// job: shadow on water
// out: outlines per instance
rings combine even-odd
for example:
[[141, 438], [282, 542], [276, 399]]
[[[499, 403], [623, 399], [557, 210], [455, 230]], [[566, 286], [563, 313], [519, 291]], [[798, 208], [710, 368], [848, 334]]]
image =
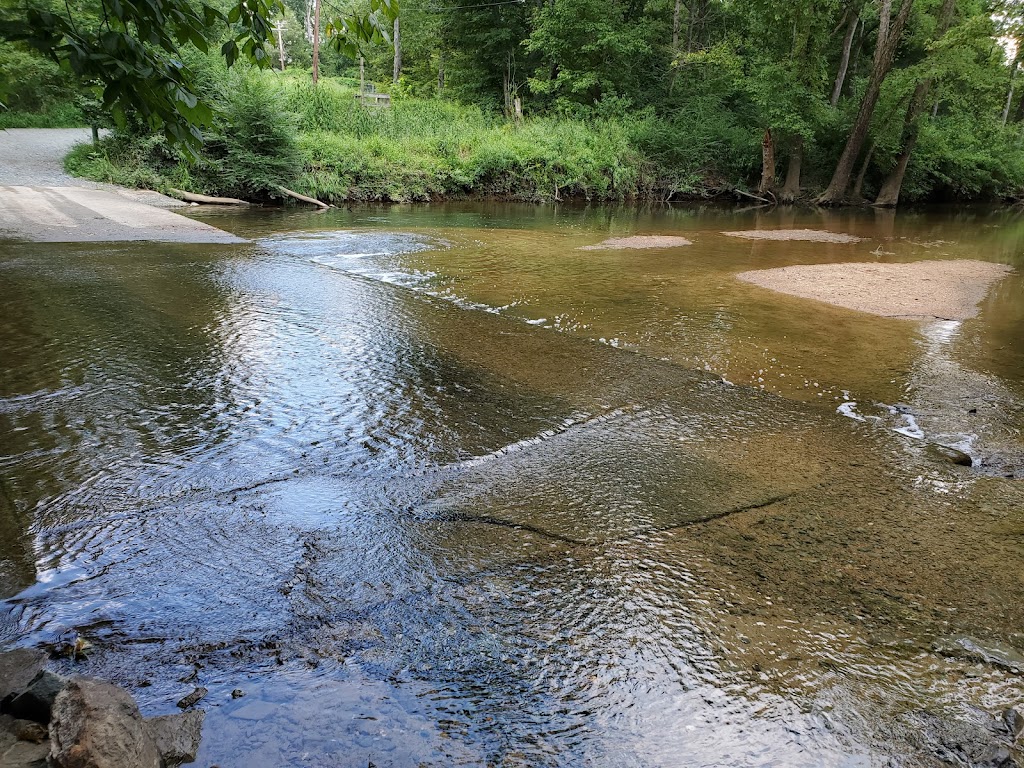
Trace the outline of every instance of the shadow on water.
[[[209, 221], [263, 241], [234, 249], [180, 246], [0, 246], [0, 273], [11, 292], [0, 322], [0, 347], [10, 351], [0, 394], [3, 453], [3, 577], [10, 585], [7, 641], [40, 646], [78, 633], [95, 648], [79, 669], [132, 687], [148, 713], [166, 712], [197, 684], [210, 689], [202, 762], [228, 766], [353, 764], [400, 765], [862, 765], [923, 754], [921, 718], [928, 713], [971, 718], [1022, 698], [1020, 672], [935, 653], [933, 641], [958, 634], [1021, 646], [1024, 494], [1016, 483], [936, 461], [918, 440], [834, 413], [844, 397], [930, 403], [931, 358], [970, 372], [991, 358], [1019, 306], [1010, 294], [995, 293], [981, 316], [941, 345], [915, 326], [770, 296], [731, 281], [731, 273], [759, 265], [865, 258], [882, 244], [897, 259], [964, 256], [968, 231], [982, 258], [997, 258], [1017, 240], [1005, 215], [873, 217], [857, 212], [822, 218], [720, 211], [435, 206], [309, 213], [212, 214]], [[828, 227], [872, 238], [855, 246], [735, 242], [717, 232], [754, 224]], [[575, 252], [607, 235], [646, 231], [692, 234], [696, 246], [684, 252]], [[1020, 373], [985, 369], [1013, 403]]]

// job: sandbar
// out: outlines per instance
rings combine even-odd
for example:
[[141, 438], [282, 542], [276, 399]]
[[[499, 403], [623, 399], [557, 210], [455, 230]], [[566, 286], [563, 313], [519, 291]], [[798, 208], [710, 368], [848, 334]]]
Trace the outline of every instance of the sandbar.
[[977, 315], [979, 306], [993, 283], [1014, 270], [1007, 265], [973, 260], [932, 260], [909, 263], [848, 263], [793, 266], [743, 272], [736, 276], [741, 280], [788, 295], [815, 300], [854, 310], [891, 318], [964, 320]]
[[595, 245], [581, 246], [578, 250], [640, 249], [666, 248], [692, 245], [691, 241], [684, 237], [674, 236], [646, 235], [616, 238], [609, 238]]
[[756, 230], [728, 231], [721, 233], [727, 236], [755, 240], [788, 241], [802, 241], [840, 243], [853, 243], [860, 242], [863, 238], [844, 233], [836, 233], [827, 231], [806, 229], [781, 229], [777, 230]]

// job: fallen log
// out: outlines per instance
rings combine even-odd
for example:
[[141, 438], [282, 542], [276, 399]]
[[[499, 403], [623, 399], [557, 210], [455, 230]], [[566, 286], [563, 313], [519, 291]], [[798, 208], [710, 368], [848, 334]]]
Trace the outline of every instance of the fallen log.
[[331, 206], [315, 198], [309, 197], [298, 193], [283, 187], [278, 187], [279, 191], [284, 194], [300, 201], [318, 206], [322, 209], [329, 209]]
[[208, 204], [233, 205], [251, 205], [248, 201], [232, 198], [216, 197], [193, 193], [188, 192], [170, 187], [169, 191], [186, 202], [190, 202]]

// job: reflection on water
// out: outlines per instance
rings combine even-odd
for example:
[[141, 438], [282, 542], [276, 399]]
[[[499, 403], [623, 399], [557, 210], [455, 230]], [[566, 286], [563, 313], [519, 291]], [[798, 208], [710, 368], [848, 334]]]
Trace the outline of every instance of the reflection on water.
[[[972, 718], [1022, 698], [1018, 673], [932, 653], [932, 641], [954, 633], [1021, 646], [1024, 496], [1015, 482], [936, 462], [916, 439], [835, 413], [913, 419], [929, 440], [968, 437], [1011, 466], [1019, 450], [1021, 340], [1006, 331], [1022, 300], [1001, 284], [976, 319], [954, 327], [880, 319], [764, 291], [730, 278], [756, 266], [886, 258], [1016, 258], [1024, 231], [1010, 215], [782, 214], [446, 206], [304, 213], [210, 214], [213, 223], [259, 239], [253, 246], [90, 245], [63, 248], [0, 243], [0, 273], [7, 295], [0, 318], [2, 475], [0, 482], [0, 584], [11, 597], [0, 635], [8, 643], [45, 645], [78, 633], [96, 649], [80, 670], [126, 683], [150, 713], [166, 712], [196, 684], [209, 687], [205, 765], [285, 765], [859, 765], [922, 752], [922, 714]], [[718, 232], [756, 226], [829, 228], [867, 238], [858, 244], [737, 241]], [[694, 246], [656, 251], [577, 251], [583, 245], [634, 232], [685, 235]]]

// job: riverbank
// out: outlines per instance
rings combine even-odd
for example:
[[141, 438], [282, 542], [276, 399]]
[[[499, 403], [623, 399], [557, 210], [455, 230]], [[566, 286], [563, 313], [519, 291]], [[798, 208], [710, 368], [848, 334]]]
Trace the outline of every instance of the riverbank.
[[[729, 195], [748, 204], [771, 201], [771, 195], [751, 195], [760, 173], [761, 132], [718, 134], [685, 115], [659, 115], [649, 110], [602, 115], [538, 114], [515, 120], [456, 101], [395, 94], [388, 108], [361, 106], [356, 89], [326, 77], [314, 88], [302, 75], [221, 71], [207, 62], [205, 98], [218, 107], [214, 120], [204, 131], [205, 142], [194, 158], [144, 127], [115, 133], [97, 146], [80, 146], [69, 155], [66, 166], [71, 173], [91, 180], [166, 191], [172, 187], [195, 193], [265, 202], [283, 199], [280, 186], [334, 204], [375, 201], [394, 202], [492, 199], [533, 202], [578, 201], [680, 201]], [[995, 200], [1014, 198], [1024, 186], [1024, 174], [991, 170], [999, 164], [979, 150], [970, 157], [977, 167], [956, 167], [949, 158], [932, 157], [930, 163], [943, 171], [932, 178], [916, 177], [903, 191], [902, 202], [930, 199]], [[828, 183], [829, 165], [804, 167], [802, 199], [809, 200]], [[945, 181], [951, 176], [960, 181], [954, 190]]]

